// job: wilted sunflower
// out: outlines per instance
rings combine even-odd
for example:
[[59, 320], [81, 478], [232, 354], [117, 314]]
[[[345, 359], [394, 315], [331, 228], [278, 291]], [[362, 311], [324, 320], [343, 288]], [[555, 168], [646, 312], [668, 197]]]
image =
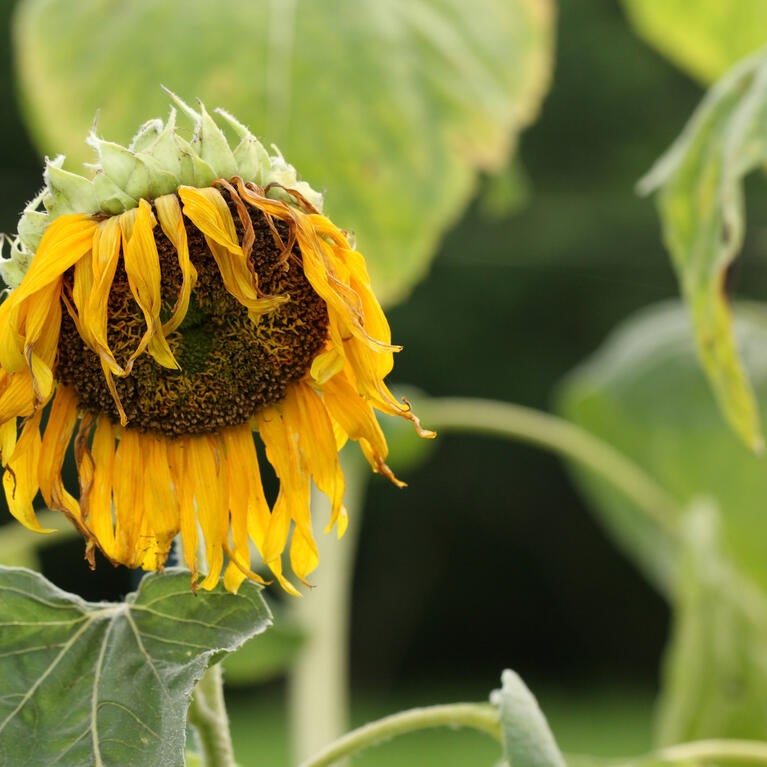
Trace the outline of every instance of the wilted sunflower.
[[[250, 541], [285, 589], [296, 592], [283, 573], [281, 556], [289, 541], [292, 572], [303, 581], [319, 562], [309, 510], [310, 480], [331, 499], [331, 522], [342, 535], [347, 524], [338, 451], [348, 439], [357, 441], [373, 469], [399, 484], [386, 464], [387, 446], [373, 409], [411, 419], [420, 435], [428, 437], [406, 403], [397, 402], [383, 381], [394, 364], [388, 324], [371, 288], [363, 257], [350, 244], [348, 236], [320, 213], [323, 197], [302, 181], [276, 150], [271, 156], [246, 128], [222, 110], [217, 114], [239, 140], [234, 149], [202, 104], [199, 113], [172, 97], [196, 125], [190, 142], [176, 132], [176, 113], [144, 125], [128, 148], [89, 135], [99, 160], [89, 179], [63, 170], [63, 156], [46, 163], [44, 190], [25, 208], [9, 258], [0, 261], [0, 275], [10, 288], [0, 308], [0, 448], [5, 492], [12, 515], [32, 530], [42, 530], [32, 506], [38, 490], [49, 507], [63, 512], [86, 538], [86, 556], [93, 565], [95, 546], [112, 562], [152, 570], [162, 569], [175, 536], [180, 533], [184, 560], [197, 580], [199, 549], [204, 549], [204, 589], [215, 586], [227, 559], [223, 583], [234, 592], [246, 577], [261, 580], [251, 569]], [[262, 487], [254, 430], [279, 480], [279, 493], [270, 508]], [[79, 501], [63, 486], [62, 464], [72, 437], [79, 481]], [[53, 400], [43, 428], [43, 407]]]

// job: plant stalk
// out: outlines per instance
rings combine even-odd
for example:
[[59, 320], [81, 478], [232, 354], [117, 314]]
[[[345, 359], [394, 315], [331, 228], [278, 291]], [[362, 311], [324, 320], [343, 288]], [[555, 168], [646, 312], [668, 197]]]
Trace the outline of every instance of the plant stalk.
[[378, 744], [393, 737], [418, 730], [435, 727], [470, 727], [489, 734], [500, 742], [501, 734], [498, 708], [490, 704], [458, 703], [418, 708], [400, 712], [365, 725], [343, 736], [315, 756], [302, 762], [300, 767], [326, 767], [349, 755]]
[[291, 670], [289, 681], [289, 706], [293, 761], [298, 762], [317, 752], [344, 733], [349, 728], [348, 655], [348, 638], [352, 573], [369, 468], [359, 456], [350, 451], [343, 451], [340, 458], [346, 481], [345, 503], [349, 516], [349, 527], [342, 541], [338, 541], [334, 531], [324, 534], [325, 520], [329, 519], [330, 504], [327, 498], [313, 487], [312, 498], [312, 517], [318, 527], [315, 531], [322, 565], [312, 579], [317, 587], [303, 599], [295, 601], [293, 606], [300, 624], [305, 629], [307, 640], [299, 657]]
[[214, 664], [208, 669], [200, 680], [194, 692], [189, 712], [189, 720], [197, 732], [205, 767], [236, 767], [228, 717], [225, 706], [223, 691], [223, 676], [220, 664]]
[[761, 741], [717, 739], [690, 742], [664, 748], [651, 755], [653, 761], [694, 763], [695, 762], [737, 762], [767, 765], [767, 743]]
[[[635, 757], [599, 759], [598, 762], [604, 767], [653, 767], [678, 763], [689, 765], [698, 765], [712, 762], [717, 764], [734, 763], [760, 765], [767, 765], [767, 742], [764, 741], [722, 738], [685, 742], [666, 747]], [[591, 757], [583, 757], [583, 763], [593, 764], [595, 760]], [[581, 763], [580, 755], [575, 763]]]

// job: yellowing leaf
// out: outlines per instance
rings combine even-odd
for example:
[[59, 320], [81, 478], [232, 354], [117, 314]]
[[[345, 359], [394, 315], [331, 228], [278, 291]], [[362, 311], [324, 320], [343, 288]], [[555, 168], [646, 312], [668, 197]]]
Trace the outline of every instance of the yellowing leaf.
[[680, 283], [681, 291], [691, 313], [699, 354], [722, 410], [733, 428], [752, 449], [759, 450], [762, 445], [761, 427], [752, 389], [743, 368], [733, 336], [731, 314], [725, 292], [726, 271], [741, 249], [745, 226], [743, 180], [746, 174], [764, 164], [767, 158], [767, 51], [755, 55], [739, 64], [709, 91], [681, 135], [640, 184], [644, 192], [656, 191], [664, 238]]

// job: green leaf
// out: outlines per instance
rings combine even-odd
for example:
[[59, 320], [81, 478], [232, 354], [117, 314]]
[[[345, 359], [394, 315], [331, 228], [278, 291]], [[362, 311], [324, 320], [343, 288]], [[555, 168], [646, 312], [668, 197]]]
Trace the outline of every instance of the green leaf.
[[679, 575], [674, 591], [674, 613], [672, 637], [664, 662], [664, 693], [660, 702], [658, 722], [658, 740], [660, 745], [668, 745], [704, 738], [767, 738], [767, 594], [739, 572], [737, 565], [723, 554], [720, 541], [720, 522], [716, 507], [704, 502], [693, 507], [685, 521]]
[[[763, 501], [767, 496], [767, 456], [751, 453], [723, 423], [699, 365], [684, 306], [670, 302], [648, 308], [615, 329], [597, 353], [569, 375], [560, 392], [558, 408], [568, 418], [602, 438], [634, 460], [684, 506], [699, 508], [701, 498], [708, 498], [722, 513], [715, 526], [704, 506], [687, 520], [680, 518], [673, 537], [644, 518], [636, 508], [595, 477], [576, 470], [574, 475], [607, 528], [674, 606], [674, 630], [666, 661], [659, 733], [665, 744], [691, 738], [730, 737], [764, 738], [767, 734], [767, 562], [764, 552], [767, 524]], [[749, 368], [759, 402], [767, 407], [767, 308], [754, 304], [735, 305], [735, 333]]]
[[0, 677], [3, 681], [3, 693], [0, 697], [0, 764], [23, 764], [28, 767], [47, 767], [52, 764], [93, 765], [112, 767], [143, 764], [182, 767], [187, 713], [192, 689], [214, 655], [233, 651], [250, 637], [267, 629], [271, 619], [257, 586], [246, 582], [235, 596], [218, 587], [213, 592], [191, 592], [189, 572], [175, 570], [144, 577], [137, 592], [129, 595], [124, 603], [88, 603], [55, 587], [37, 573], [21, 569], [1, 568], [0, 573]]
[[143, 121], [166, 113], [168, 106], [161, 82], [189, 102], [198, 96], [211, 108], [221, 105], [268, 142], [275, 142], [313, 187], [327, 191], [326, 209], [338, 225], [356, 231], [359, 247], [367, 257], [378, 294], [389, 301], [402, 298], [425, 272], [443, 233], [461, 213], [476, 189], [478, 173], [505, 168], [520, 130], [535, 117], [550, 76], [553, 41], [553, 12], [550, 0], [483, 0], [470, 4], [456, 0], [415, 0], [399, 4], [361, 3], [356, 0], [262, 3], [240, 0], [215, 5], [205, 0], [172, 0], [116, 6], [95, 0], [26, 0], [20, 3], [15, 25], [16, 70], [29, 127], [41, 150], [52, 155], [64, 152], [74, 161], [91, 160], [82, 143], [99, 109], [99, 133], [110, 140], [127, 141]]
[[641, 37], [680, 67], [702, 82], [710, 84], [740, 59], [767, 43], [767, 4], [762, 0], [738, 0], [732, 3], [712, 0], [622, 0], [626, 11]]
[[565, 762], [546, 720], [534, 696], [516, 673], [507, 669], [502, 674], [502, 688], [493, 692], [490, 700], [499, 706], [503, 752], [505, 760], [515, 767], [565, 767]]
[[743, 178], [750, 171], [763, 165], [767, 157], [767, 50], [739, 64], [709, 92], [676, 142], [642, 181], [640, 187], [645, 192], [658, 191], [658, 206], [666, 244], [679, 280], [682, 294], [690, 310], [700, 356], [723, 412], [734, 429], [752, 449], [760, 449], [763, 442], [759, 418], [752, 391], [733, 337], [731, 315], [725, 292], [726, 271], [741, 249], [745, 227]]
[[[641, 465], [683, 508], [700, 496], [713, 498], [723, 511], [723, 544], [726, 554], [767, 593], [767, 566], [763, 542], [767, 534], [767, 516], [764, 512], [764, 500], [767, 496], [767, 456], [752, 454], [723, 423], [700, 367], [685, 310], [678, 302], [666, 302], [644, 309], [613, 330], [600, 349], [568, 376], [559, 390], [557, 408], [566, 417], [600, 437]], [[660, 589], [669, 594], [675, 582], [676, 544], [603, 482], [574, 468], [575, 476], [605, 525]], [[736, 304], [735, 327], [737, 341], [748, 361], [759, 402], [767, 408], [767, 308], [751, 303]]]

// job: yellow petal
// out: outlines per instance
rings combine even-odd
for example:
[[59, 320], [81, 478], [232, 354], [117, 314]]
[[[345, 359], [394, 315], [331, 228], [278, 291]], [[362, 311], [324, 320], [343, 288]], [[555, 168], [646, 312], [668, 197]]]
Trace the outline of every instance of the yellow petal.
[[[88, 300], [94, 289], [94, 278], [92, 262], [92, 258], [82, 258], [75, 264], [72, 288], [72, 302], [76, 310], [73, 316], [79, 335], [88, 346], [94, 349], [94, 339], [89, 324], [82, 321], [83, 308], [87, 310]], [[94, 232], [93, 242], [95, 246], [98, 239], [99, 227]], [[92, 245], [92, 256], [94, 248]]]
[[342, 351], [342, 346], [338, 346], [332, 345], [330, 348], [316, 356], [311, 364], [310, 373], [312, 380], [319, 385], [323, 384], [343, 369], [346, 363], [346, 359]]
[[280, 556], [286, 545], [291, 518], [295, 524], [294, 539], [297, 533], [301, 541], [301, 557], [299, 562], [291, 562], [293, 570], [302, 581], [318, 565], [319, 557], [312, 531], [310, 513], [310, 488], [308, 471], [303, 466], [297, 443], [296, 425], [281, 414], [277, 407], [263, 409], [256, 417], [259, 432], [266, 448], [267, 457], [280, 481], [279, 493], [272, 511], [272, 516], [264, 545], [263, 558], [269, 567]]
[[144, 517], [147, 512], [144, 497], [144, 485], [145, 465], [139, 431], [131, 429], [122, 429], [114, 459], [113, 478], [114, 476], [113, 492], [115, 527], [115, 549], [117, 553], [116, 559], [129, 567], [137, 567], [142, 563], [147, 545], [142, 536], [144, 525]]
[[228, 512], [227, 468], [223, 447], [217, 435], [193, 436], [189, 441], [189, 463], [190, 477], [194, 477], [195, 497], [199, 522], [204, 538], [208, 574], [200, 584], [202, 588], [211, 589], [217, 584], [223, 565], [224, 547], [227, 541], [229, 519]]
[[246, 577], [265, 585], [265, 580], [250, 569], [250, 555], [249, 528], [253, 527], [255, 541], [258, 547], [263, 541], [269, 521], [269, 511], [263, 491], [257, 457], [250, 427], [246, 425], [224, 429], [222, 435], [226, 453], [227, 479], [232, 546], [225, 548], [230, 559], [224, 574], [224, 587], [235, 594]]
[[[319, 236], [313, 225], [318, 217], [305, 215], [296, 211], [294, 216], [297, 226], [297, 237], [301, 251], [305, 275], [316, 292], [327, 303], [329, 315], [333, 315], [341, 330], [341, 335], [345, 337], [352, 335], [373, 349], [383, 352], [397, 351], [401, 347], [393, 346], [389, 343], [389, 333], [383, 331], [377, 311], [369, 320], [365, 313], [366, 307], [360, 296], [350, 285], [350, 274], [343, 261], [339, 259], [333, 246], [325, 239]], [[379, 338], [372, 336], [367, 327], [369, 321], [371, 325], [370, 330], [381, 332], [383, 337]]]
[[9, 298], [13, 297], [14, 302], [18, 302], [28, 297], [40, 289], [59, 280], [66, 270], [73, 266], [85, 255], [90, 252], [94, 232], [98, 223], [85, 214], [69, 214], [60, 216], [49, 224], [40, 242], [26, 274], [21, 284], [13, 290]]
[[198, 542], [198, 530], [196, 514], [194, 506], [194, 493], [193, 478], [190, 473], [188, 457], [191, 449], [189, 437], [182, 437], [170, 441], [168, 448], [169, 465], [178, 500], [182, 550], [184, 561], [192, 573], [193, 577], [193, 584], [196, 584], [198, 572], [197, 554]]
[[159, 196], [154, 202], [158, 220], [165, 235], [176, 250], [182, 278], [181, 288], [169, 320], [163, 326], [163, 332], [167, 335], [177, 329], [183, 321], [188, 310], [191, 293], [197, 282], [197, 272], [190, 259], [187, 235], [180, 206], [176, 194]]
[[9, 509], [12, 515], [28, 529], [44, 533], [53, 531], [41, 526], [33, 508], [33, 502], [38, 490], [38, 467], [40, 459], [41, 439], [39, 430], [42, 410], [27, 421], [12, 455], [6, 464], [6, 469], [3, 475], [3, 484]]
[[[284, 576], [280, 556], [275, 557], [267, 563], [264, 556], [266, 538], [271, 524], [272, 515], [265, 497], [261, 477], [259, 464], [251, 430], [248, 425], [224, 430], [223, 434], [225, 441], [230, 478], [229, 485], [229, 502], [232, 521], [233, 542], [236, 534], [235, 528], [237, 515], [241, 513], [241, 500], [247, 501], [247, 531], [249, 536], [283, 589], [295, 596], [301, 596]], [[241, 555], [236, 548], [230, 555], [235, 568], [253, 579], [255, 574], [246, 569], [249, 558]], [[288, 514], [284, 517], [289, 529], [290, 519]], [[240, 576], [229, 575], [233, 582]], [[281, 514], [287, 510], [280, 506]], [[240, 494], [240, 499], [235, 499], [235, 494]]]
[[31, 371], [25, 370], [13, 375], [8, 375], [0, 368], [0, 424], [19, 416], [29, 416], [35, 411], [37, 404], [33, 386]]
[[82, 511], [86, 522], [107, 557], [115, 560], [118, 554], [116, 547], [112, 497], [114, 480], [115, 448], [115, 438], [114, 429], [109, 419], [105, 416], [99, 416], [93, 436], [91, 448], [91, 459], [93, 463], [93, 478], [91, 487], [85, 497], [81, 496]]
[[[105, 369], [116, 375], [124, 375], [124, 370], [117, 361], [109, 345], [108, 338], [108, 301], [121, 250], [121, 234], [119, 217], [110, 217], [100, 223], [94, 234], [89, 273], [83, 268], [84, 282], [83, 287], [85, 291], [89, 279], [91, 283], [90, 289], [78, 303], [77, 291], [73, 291], [73, 296], [80, 315], [81, 334], [84, 339], [99, 356]], [[77, 272], [74, 279], [77, 287]]]
[[27, 361], [23, 350], [25, 342], [29, 343], [20, 324], [26, 321], [28, 310], [33, 313], [33, 323], [39, 327], [45, 325], [44, 314], [52, 308], [51, 304], [34, 295], [39, 291], [60, 284], [63, 273], [89, 252], [96, 223], [86, 216], [78, 214], [59, 217], [48, 226], [21, 284], [12, 291], [0, 307], [0, 365], [8, 372], [18, 372]]
[[3, 423], [0, 421], [0, 465], [5, 466], [13, 454], [17, 443], [17, 431], [16, 418], [11, 418]]
[[277, 308], [288, 300], [288, 296], [263, 296], [258, 287], [257, 278], [247, 257], [237, 239], [236, 229], [230, 212], [220, 192], [212, 188], [197, 189], [190, 187], [180, 187], [178, 193], [184, 204], [183, 213], [204, 235], [209, 248], [218, 266], [225, 287], [248, 311], [252, 321], [257, 321], [258, 317]]
[[345, 487], [344, 477], [340, 464], [332, 422], [318, 393], [305, 383], [297, 383], [290, 387], [282, 405], [286, 422], [292, 424], [294, 430], [298, 435], [298, 441], [303, 463], [310, 473], [319, 490], [327, 495], [331, 502], [331, 517], [326, 532], [336, 523], [342, 510], [342, 503]]
[[79, 503], [64, 487], [61, 475], [62, 467], [69, 443], [72, 437], [77, 419], [77, 397], [72, 387], [59, 385], [55, 394], [42, 441], [38, 473], [41, 494], [50, 508], [62, 511], [82, 530]]
[[229, 485], [230, 505], [236, 502], [234, 496], [238, 493], [243, 497], [236, 499], [238, 503], [246, 499], [247, 527], [248, 533], [260, 552], [270, 519], [270, 510], [264, 494], [260, 472], [260, 468], [251, 430], [247, 423], [243, 425], [226, 429], [223, 433], [227, 455], [227, 462], [230, 475]]
[[179, 512], [177, 498], [169, 466], [168, 439], [163, 436], [149, 433], [141, 433], [141, 439], [144, 464], [148, 469], [144, 474], [144, 502], [146, 507], [144, 537], [147, 546], [142, 563], [143, 568], [149, 570], [158, 570], [162, 568], [167, 558], [172, 542], [179, 529]]
[[364, 454], [374, 471], [385, 476], [397, 486], [401, 487], [405, 484], [398, 480], [385, 462], [388, 450], [385, 438], [371, 406], [364, 398], [359, 395], [354, 387], [344, 374], [339, 374], [325, 384], [322, 388], [324, 402], [330, 416], [347, 435], [351, 439], [358, 442]]
[[124, 241], [123, 260], [131, 291], [145, 318], [146, 330], [136, 350], [131, 355], [125, 369], [130, 369], [136, 358], [146, 350], [162, 366], [171, 369], [180, 369], [175, 359], [163, 332], [160, 316], [161, 304], [161, 276], [158, 252], [153, 233], [154, 222], [150, 204], [142, 198], [137, 209], [121, 215], [120, 220]]
[[23, 354], [24, 338], [19, 329], [20, 325], [21, 305], [12, 302], [9, 295], [0, 305], [0, 368], [8, 372], [18, 372], [24, 369], [26, 361]]

